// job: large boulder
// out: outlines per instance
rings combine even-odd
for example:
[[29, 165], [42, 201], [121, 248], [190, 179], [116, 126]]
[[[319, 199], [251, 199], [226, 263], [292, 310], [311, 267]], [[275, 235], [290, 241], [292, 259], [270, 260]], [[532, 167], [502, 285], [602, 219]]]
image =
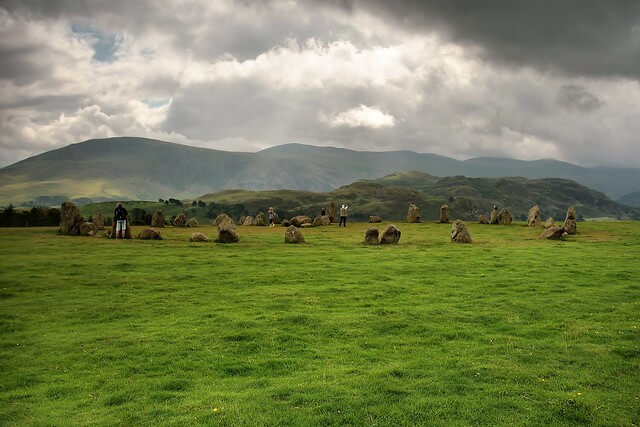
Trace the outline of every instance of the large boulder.
[[566, 216], [563, 228], [568, 234], [572, 235], [577, 233], [576, 211], [574, 206], [569, 206]]
[[383, 230], [379, 237], [379, 244], [398, 244], [400, 237], [401, 237], [401, 233], [394, 224], [388, 224]]
[[317, 226], [330, 225], [330, 221], [328, 216], [326, 215], [322, 216], [320, 216], [316, 217], [313, 221], [313, 226]]
[[283, 221], [282, 219], [282, 226], [285, 227], [289, 227], [291, 225], [289, 220], [288, 219], [284, 219]]
[[269, 223], [266, 216], [263, 212], [259, 212], [256, 216], [253, 222], [254, 227], [255, 226], [265, 226], [269, 224]]
[[226, 220], [217, 225], [218, 231], [218, 237], [217, 241], [221, 243], [237, 243], [239, 240], [239, 236], [235, 225], [231, 219]]
[[330, 220], [330, 223], [332, 223], [336, 222], [337, 210], [335, 202], [331, 201], [333, 202], [330, 202], [328, 210], [328, 216]]
[[420, 208], [416, 205], [412, 203], [412, 204], [409, 205], [407, 216], [407, 222], [410, 223], [419, 223], [420, 221]]
[[490, 221], [489, 219], [490, 224], [498, 224], [499, 222], [499, 216], [500, 212], [497, 207], [494, 207], [490, 214]]
[[452, 225], [451, 236], [451, 242], [458, 243], [472, 243], [473, 239], [465, 223], [459, 219], [454, 221]]
[[287, 229], [285, 233], [285, 243], [295, 243], [293, 244], [301, 243], [305, 243], [305, 241], [304, 237], [300, 231], [293, 225], [290, 225]]
[[98, 232], [98, 228], [97, 227], [94, 223], [90, 222], [85, 222], [80, 225], [79, 230], [81, 236], [96, 236]]
[[484, 215], [482, 213], [479, 217], [479, 223], [482, 224], [489, 224], [490, 222], [490, 220]]
[[439, 222], [442, 223], [449, 223], [449, 209], [448, 205], [445, 204], [441, 206], [439, 216]]
[[560, 239], [565, 233], [565, 231], [563, 227], [552, 226], [550, 227], [545, 229], [539, 237], [539, 239]]
[[545, 222], [544, 227], [547, 228], [553, 227], [555, 225], [554, 221], [552, 217], [548, 217], [546, 221]]
[[373, 215], [369, 217], [368, 222], [371, 223], [381, 223], [382, 221], [381, 217], [376, 215]]
[[536, 227], [540, 225], [541, 221], [541, 216], [540, 208], [536, 205], [529, 209], [527, 222], [529, 227]]
[[274, 212], [274, 216], [273, 221], [274, 224], [281, 224], [282, 221], [281, 220], [277, 212]]
[[208, 237], [204, 234], [200, 232], [196, 232], [192, 233], [189, 239], [190, 242], [208, 242]]
[[158, 210], [152, 215], [151, 225], [152, 227], [161, 228], [165, 227], [165, 220], [163, 212], [164, 211]]
[[312, 224], [312, 221], [313, 222], [311, 218], [305, 215], [299, 215], [294, 217], [290, 220], [290, 224], [296, 227], [302, 227], [303, 224]]
[[103, 214], [99, 212], [95, 214], [93, 218], [93, 223], [97, 228], [97, 229], [101, 230], [105, 228], [104, 219]]
[[186, 227], [192, 227], [190, 228], [196, 227], [198, 226], [198, 222], [196, 218], [189, 218], [186, 224]]
[[247, 226], [251, 226], [254, 224], [254, 220], [252, 216], [246, 216], [240, 225]]
[[138, 234], [136, 238], [138, 239], [145, 240], [162, 240], [160, 233], [150, 228], [145, 228], [139, 233]]
[[173, 225], [177, 227], [185, 227], [187, 223], [187, 217], [185, 213], [181, 213], [177, 215], [173, 222]]
[[213, 225], [217, 227], [219, 225], [223, 222], [228, 221], [229, 221], [235, 225], [235, 222], [226, 214], [222, 213], [215, 218], [212, 224]]
[[247, 217], [243, 215], [242, 217], [241, 215], [237, 224], [239, 225], [243, 225], [246, 218]]
[[365, 244], [374, 245], [378, 245], [379, 243], [379, 230], [376, 228], [369, 228], [365, 233], [364, 242]]
[[80, 227], [85, 221], [79, 210], [76, 205], [72, 202], [65, 202], [61, 204], [60, 213], [60, 233], [67, 235], [80, 235]]
[[508, 225], [512, 223], [513, 219], [512, 215], [510, 211], [510, 210], [505, 207], [500, 210], [498, 217], [499, 224]]

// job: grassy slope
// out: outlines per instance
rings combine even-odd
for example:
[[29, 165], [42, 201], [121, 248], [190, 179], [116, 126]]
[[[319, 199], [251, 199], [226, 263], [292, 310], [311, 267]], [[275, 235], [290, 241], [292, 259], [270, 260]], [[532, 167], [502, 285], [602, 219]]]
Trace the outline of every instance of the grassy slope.
[[[58, 236], [53, 229], [0, 229], [0, 323], [0, 424], [48, 424], [217, 423], [223, 425], [297, 424], [302, 425], [353, 424], [385, 425], [446, 424], [578, 424], [637, 425], [640, 417], [639, 330], [640, 222], [580, 224], [580, 234], [559, 242], [536, 240], [539, 228], [469, 225], [478, 243], [459, 247], [448, 242], [449, 225], [398, 224], [403, 234], [398, 247], [365, 247], [359, 243], [368, 224], [351, 224], [348, 228], [324, 227], [305, 230], [307, 245], [284, 245], [282, 228], [240, 227], [240, 245], [188, 244], [190, 230], [166, 228], [162, 242], [124, 241]], [[212, 236], [212, 226], [199, 229]]]

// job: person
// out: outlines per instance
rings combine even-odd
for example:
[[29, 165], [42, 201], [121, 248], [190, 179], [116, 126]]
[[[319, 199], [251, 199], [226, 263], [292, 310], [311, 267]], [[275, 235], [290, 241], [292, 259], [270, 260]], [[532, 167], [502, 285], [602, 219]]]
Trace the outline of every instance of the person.
[[321, 216], [325, 216], [326, 214], [325, 207], [322, 207], [321, 212]]
[[339, 227], [344, 224], [344, 227], [346, 227], [346, 223], [348, 212], [348, 206], [345, 204], [344, 203], [341, 207], [340, 212], [340, 220]]
[[270, 227], [274, 227], [275, 225], [275, 213], [273, 207], [269, 207], [268, 212], [268, 218], [270, 223]]
[[124, 239], [126, 234], [128, 213], [126, 209], [122, 205], [119, 201], [116, 206], [114, 213], [114, 220], [116, 223], [116, 238], [120, 238]]

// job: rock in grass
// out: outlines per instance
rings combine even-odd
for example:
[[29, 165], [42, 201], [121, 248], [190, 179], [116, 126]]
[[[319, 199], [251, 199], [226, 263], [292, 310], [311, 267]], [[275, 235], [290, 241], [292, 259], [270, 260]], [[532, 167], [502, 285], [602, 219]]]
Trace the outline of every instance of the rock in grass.
[[223, 222], [229, 221], [230, 222], [235, 226], [235, 222], [226, 214], [222, 213], [216, 217], [212, 223], [212, 225], [216, 226], [216, 227], [222, 223]]
[[304, 223], [305, 224], [309, 224], [312, 225], [312, 220], [309, 216], [303, 215], [299, 215], [294, 217], [290, 219], [290, 224], [296, 227], [302, 227]]
[[317, 226], [330, 225], [331, 222], [330, 221], [328, 216], [324, 215], [325, 216], [319, 216], [315, 218], [313, 222], [313, 226]]
[[452, 225], [451, 238], [451, 242], [456, 243], [472, 243], [473, 239], [465, 223], [459, 219], [454, 221]]
[[329, 217], [330, 223], [332, 223], [336, 222], [336, 214], [337, 210], [335, 202], [331, 201], [333, 202], [330, 202], [328, 210], [328, 214], [327, 216]]
[[186, 227], [190, 227], [191, 228], [196, 227], [198, 226], [198, 222], [196, 218], [191, 218], [187, 220]]
[[379, 244], [398, 244], [401, 236], [401, 233], [394, 224], [390, 224], [385, 227], [380, 235], [379, 240]]
[[185, 213], [181, 213], [177, 215], [173, 222], [173, 225], [176, 227], [185, 227], [187, 223], [187, 217]]
[[98, 232], [98, 228], [97, 227], [94, 223], [90, 222], [84, 222], [79, 226], [80, 235], [89, 237], [96, 236]]
[[407, 222], [410, 223], [419, 223], [420, 221], [420, 208], [416, 205], [412, 203], [409, 206], [407, 214]]
[[494, 206], [494, 208], [491, 212], [490, 217], [490, 224], [498, 224], [499, 222], [499, 215], [500, 211], [498, 210], [497, 206]]
[[95, 214], [93, 218], [93, 222], [97, 228], [97, 229], [101, 230], [105, 228], [104, 222], [104, 218], [102, 214], [102, 213], [99, 212]]
[[305, 241], [304, 237], [300, 231], [293, 225], [290, 225], [287, 229], [285, 233], [285, 243], [293, 243], [291, 244], [305, 243]]
[[254, 224], [254, 220], [252, 216], [246, 216], [241, 224], [241, 225], [246, 226], [251, 226]]
[[80, 235], [80, 227], [85, 221], [76, 205], [72, 202], [65, 202], [61, 204], [60, 213], [60, 233], [66, 235]]
[[449, 209], [448, 205], [444, 204], [445, 205], [442, 205], [440, 209], [439, 222], [442, 223], [449, 223]]
[[527, 222], [529, 227], [534, 227], [539, 226], [541, 222], [540, 209], [537, 205], [535, 205], [529, 210], [528, 215]]
[[283, 219], [282, 222], [282, 226], [285, 227], [289, 227], [291, 225], [289, 220], [287, 219]]
[[136, 238], [142, 240], [162, 240], [160, 233], [150, 228], [145, 228], [138, 234]]
[[574, 206], [569, 206], [566, 216], [563, 228], [568, 234], [572, 235], [577, 233], [576, 211]]
[[379, 230], [376, 228], [369, 228], [365, 233], [364, 242], [365, 244], [374, 245], [378, 245], [379, 243]]
[[369, 223], [381, 223], [382, 221], [381, 217], [376, 215], [373, 215], [369, 217], [368, 220]]
[[195, 232], [193, 233], [192, 233], [189, 239], [190, 242], [206, 242], [209, 240], [208, 237], [204, 234], [200, 232]]
[[229, 219], [218, 224], [218, 237], [217, 241], [220, 243], [237, 243], [239, 240], [239, 236], [235, 225], [231, 219]]
[[266, 226], [268, 223], [266, 216], [263, 212], [259, 212], [256, 216], [253, 222], [253, 225], [256, 226]]
[[549, 228], [555, 226], [554, 221], [552, 217], [548, 217], [544, 225], [545, 228]]
[[504, 225], [508, 225], [512, 223], [513, 219], [512, 215], [509, 209], [505, 207], [500, 210], [498, 217], [499, 223]]
[[484, 215], [480, 215], [479, 218], [479, 223], [482, 224], [489, 224], [490, 222], [488, 218]]
[[560, 239], [565, 233], [565, 231], [563, 227], [552, 226], [550, 227], [545, 229], [539, 237], [539, 239]]
[[163, 228], [165, 225], [165, 220], [163, 212], [164, 211], [158, 210], [153, 214], [151, 224], [152, 227], [160, 228]]

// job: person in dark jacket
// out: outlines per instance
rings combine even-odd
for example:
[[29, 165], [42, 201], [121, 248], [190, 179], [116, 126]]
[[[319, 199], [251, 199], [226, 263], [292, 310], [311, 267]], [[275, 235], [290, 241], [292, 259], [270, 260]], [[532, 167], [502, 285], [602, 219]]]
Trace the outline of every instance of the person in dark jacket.
[[325, 216], [326, 214], [325, 208], [323, 207], [322, 206], [321, 212], [321, 216]]
[[116, 224], [116, 238], [120, 238], [124, 239], [126, 234], [128, 213], [126, 209], [122, 205], [122, 203], [117, 203], [114, 213], [114, 220]]

